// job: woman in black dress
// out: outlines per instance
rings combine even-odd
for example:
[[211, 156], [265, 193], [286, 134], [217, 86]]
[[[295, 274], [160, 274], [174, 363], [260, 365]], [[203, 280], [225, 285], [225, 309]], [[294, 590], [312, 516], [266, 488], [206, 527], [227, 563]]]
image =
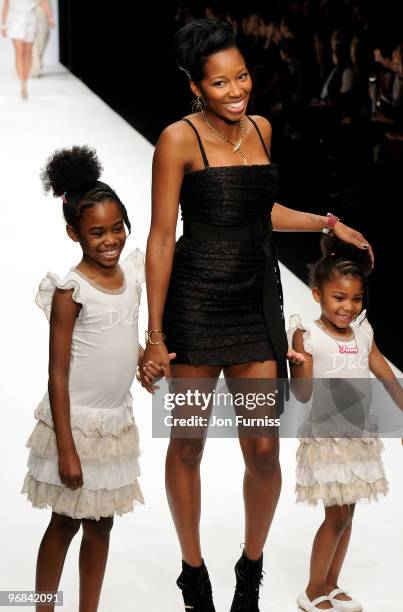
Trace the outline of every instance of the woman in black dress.
[[[175, 54], [180, 68], [186, 72], [200, 110], [167, 127], [159, 138], [153, 159], [152, 220], [147, 246], [146, 270], [149, 317], [149, 334], [143, 362], [152, 361], [161, 365], [167, 378], [216, 381], [223, 369], [226, 379], [274, 379], [287, 376], [286, 357], [293, 357], [287, 346], [282, 308], [281, 282], [271, 239], [271, 230], [320, 232], [329, 225], [339, 239], [363, 248], [370, 248], [362, 235], [336, 219], [292, 210], [275, 203], [278, 181], [277, 167], [270, 160], [271, 127], [266, 118], [245, 116], [252, 85], [244, 59], [236, 46], [231, 28], [228, 23], [202, 19], [184, 26], [175, 37]], [[278, 437], [239, 437], [245, 464], [244, 492], [245, 512], [245, 545], [243, 553], [235, 568], [237, 583], [231, 612], [258, 612], [259, 585], [262, 575], [262, 551], [276, 507], [281, 487]], [[166, 489], [182, 552], [182, 572], [177, 582], [182, 591], [186, 609], [201, 612], [214, 612], [210, 581], [202, 558], [199, 535], [200, 503], [200, 465], [204, 444], [204, 438], [171, 438], [166, 463]], [[176, 243], [176, 228], [179, 203], [184, 223], [184, 235]], [[168, 355], [171, 351], [177, 354], [171, 365]], [[150, 385], [143, 373], [143, 386]]]

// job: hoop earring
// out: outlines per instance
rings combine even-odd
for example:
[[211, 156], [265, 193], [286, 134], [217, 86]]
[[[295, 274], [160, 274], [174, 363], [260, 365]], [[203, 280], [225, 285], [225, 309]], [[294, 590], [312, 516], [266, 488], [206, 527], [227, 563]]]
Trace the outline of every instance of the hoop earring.
[[203, 111], [205, 106], [203, 102], [201, 97], [197, 97], [192, 101], [191, 106], [191, 108], [193, 113], [199, 113]]

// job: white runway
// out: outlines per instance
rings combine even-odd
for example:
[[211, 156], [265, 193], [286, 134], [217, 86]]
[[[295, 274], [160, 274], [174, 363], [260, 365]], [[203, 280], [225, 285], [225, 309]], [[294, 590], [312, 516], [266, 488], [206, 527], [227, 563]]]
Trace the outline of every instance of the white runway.
[[[10, 42], [0, 38], [0, 146], [2, 229], [2, 377], [1, 412], [2, 416], [1, 463], [1, 553], [0, 590], [33, 590], [37, 548], [50, 516], [50, 511], [32, 509], [20, 492], [28, 454], [24, 444], [34, 424], [33, 412], [47, 385], [47, 357], [48, 325], [42, 312], [33, 303], [39, 280], [50, 270], [62, 275], [79, 259], [79, 252], [65, 235], [60, 200], [43, 197], [38, 172], [53, 149], [87, 142], [96, 148], [105, 168], [104, 179], [115, 187], [127, 207], [134, 228], [125, 252], [137, 246], [144, 250], [150, 219], [150, 178], [152, 146], [77, 79], [60, 66], [48, 68], [45, 77], [30, 83], [30, 99], [25, 103], [18, 98], [18, 84], [13, 72]], [[134, 385], [135, 415], [140, 428], [143, 454], [141, 484], [147, 503], [132, 514], [117, 518], [112, 534], [110, 554], [99, 611], [179, 612], [184, 608], [175, 581], [180, 570], [180, 553], [165, 497], [164, 482], [164, 460], [166, 441], [151, 438], [151, 399], [140, 386]], [[352, 543], [341, 584], [365, 604], [365, 612], [396, 612], [401, 609], [402, 525], [403, 507], [402, 468], [403, 448], [397, 439], [386, 440], [384, 459], [391, 487], [390, 496], [376, 504], [357, 507]], [[203, 507], [202, 534], [205, 558], [212, 580], [218, 612], [228, 612], [235, 582], [233, 566], [241, 552], [240, 545], [243, 540], [242, 462], [237, 440], [209, 440], [203, 463]], [[296, 440], [282, 440], [281, 451], [283, 490], [265, 553], [265, 575], [261, 603], [261, 611], [291, 612], [296, 610], [295, 598], [306, 585], [312, 538], [321, 521], [322, 511], [295, 505], [293, 492]], [[316, 314], [308, 289], [286, 269], [282, 268], [287, 315], [297, 311], [309, 319]], [[64, 611], [73, 612], [78, 609], [78, 536], [68, 554], [60, 588], [64, 591]], [[146, 324], [146, 304], [144, 294], [139, 326], [142, 337]]]

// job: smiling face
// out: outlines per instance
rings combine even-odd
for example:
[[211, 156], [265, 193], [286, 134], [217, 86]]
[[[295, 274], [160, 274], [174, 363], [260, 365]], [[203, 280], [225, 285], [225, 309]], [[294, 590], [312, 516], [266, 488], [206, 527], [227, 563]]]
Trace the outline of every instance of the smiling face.
[[252, 87], [252, 82], [243, 57], [237, 47], [234, 47], [215, 53], [209, 57], [205, 65], [203, 79], [197, 84], [191, 81], [190, 86], [195, 95], [202, 98], [208, 110], [225, 121], [239, 121], [245, 114]]
[[70, 238], [75, 242], [79, 242], [83, 251], [83, 258], [94, 265], [104, 268], [111, 268], [116, 265], [119, 260], [120, 255], [124, 247], [126, 239], [126, 233], [122, 213], [118, 205], [114, 200], [106, 199], [85, 209], [80, 219], [78, 231], [74, 229], [71, 225], [67, 225], [67, 232]]
[[322, 320], [326, 327], [331, 331], [339, 333], [343, 333], [361, 312], [363, 308], [364, 288], [362, 280], [358, 277], [335, 274], [332, 279], [324, 282], [320, 289], [315, 286], [312, 291], [314, 299], [321, 304]]

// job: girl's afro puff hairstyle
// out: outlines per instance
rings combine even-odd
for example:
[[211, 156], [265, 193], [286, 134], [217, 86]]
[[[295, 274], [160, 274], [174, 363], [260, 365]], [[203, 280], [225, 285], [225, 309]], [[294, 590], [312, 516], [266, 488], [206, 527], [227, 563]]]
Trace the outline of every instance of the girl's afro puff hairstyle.
[[79, 230], [79, 221], [85, 209], [108, 199], [114, 200], [121, 210], [123, 219], [130, 233], [131, 225], [125, 207], [114, 190], [107, 184], [98, 180], [103, 169], [94, 149], [88, 146], [76, 146], [55, 151], [48, 160], [40, 175], [45, 192], [52, 191], [55, 197], [62, 196], [63, 200], [63, 211], [66, 222], [75, 229]]

